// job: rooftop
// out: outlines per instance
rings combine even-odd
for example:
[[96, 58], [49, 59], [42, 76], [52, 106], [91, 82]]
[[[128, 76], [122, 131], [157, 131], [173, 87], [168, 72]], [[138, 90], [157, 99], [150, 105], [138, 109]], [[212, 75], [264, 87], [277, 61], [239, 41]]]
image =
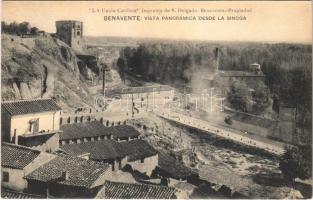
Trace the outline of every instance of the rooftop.
[[122, 142], [120, 143], [122, 151], [124, 151], [124, 154], [128, 156], [128, 161], [133, 161], [156, 155], [158, 153], [149, 143], [144, 140], [138, 139], [127, 142]]
[[116, 131], [112, 131], [114, 139], [121, 138], [119, 139], [124, 139], [130, 137], [137, 137], [141, 134], [133, 127], [128, 125], [117, 125], [119, 126], [114, 126], [110, 128], [117, 130]]
[[90, 142], [86, 142], [78, 144], [68, 144], [61, 146], [61, 149], [70, 155], [77, 156], [85, 154], [90, 153], [90, 158], [96, 160], [103, 160], [121, 158], [128, 156], [128, 161], [133, 161], [152, 156], [157, 154], [157, 151], [150, 145], [146, 141], [137, 139], [139, 140], [135, 140], [124, 142], [119, 143], [113, 140], [105, 140]]
[[[47, 163], [41, 166], [29, 174], [25, 178], [28, 180], [34, 180], [42, 182], [51, 182], [53, 181], [63, 185], [67, 185], [79, 187], [86, 188], [88, 189], [92, 187], [93, 183], [105, 172], [109, 169], [109, 165], [107, 164], [70, 156], [58, 156]], [[68, 179], [62, 179], [62, 172], [68, 173]]]
[[28, 100], [12, 101], [4, 102], [1, 104], [2, 109], [6, 110], [10, 115], [18, 115], [35, 113], [46, 112], [59, 111], [62, 109], [51, 99], [31, 99], [33, 100]]
[[17, 169], [23, 169], [29, 164], [36, 158], [40, 155], [40, 151], [31, 149], [26, 147], [16, 145], [7, 143], [2, 143], [1, 148], [1, 166], [4, 167], [12, 168]]
[[157, 85], [159, 86], [154, 86], [136, 87], [130, 87], [114, 89], [114, 90], [108, 92], [110, 92], [120, 94], [126, 94], [143, 93], [154, 92], [165, 91], [169, 91], [174, 90], [173, 88], [167, 85]]
[[43, 196], [36, 195], [34, 194], [24, 193], [16, 191], [15, 191], [5, 188], [2, 187], [1, 190], [1, 197], [5, 199], [41, 199], [46, 197]]
[[264, 77], [266, 76], [262, 73], [264, 72], [260, 72], [256, 73], [258, 72], [246, 71], [240, 71], [230, 70], [227, 70], [223, 71], [219, 71], [219, 75], [223, 77]]
[[99, 193], [97, 197], [97, 198], [114, 199], [171, 199], [175, 197], [175, 189], [169, 187], [144, 184], [130, 183], [125, 183], [106, 181], [103, 188], [102, 189]]
[[65, 124], [59, 127], [64, 132], [60, 134], [60, 140], [73, 139], [88, 137], [103, 136], [108, 136], [112, 135], [115, 130], [111, 128], [105, 126], [101, 123], [98, 121], [90, 121], [92, 122], [77, 123], [69, 124]]
[[109, 127], [104, 126], [103, 124], [98, 121], [94, 121], [90, 122], [78, 123], [69, 124], [65, 124], [60, 127], [60, 129], [64, 132], [60, 134], [60, 140], [75, 139], [80, 138], [91, 137], [104, 136], [108, 136], [113, 135], [114, 140], [115, 139], [126, 139], [129, 137], [137, 137], [141, 134], [138, 131], [131, 126], [127, 125], [121, 125]]
[[28, 134], [20, 135], [18, 138], [18, 142], [20, 145], [32, 147], [44, 144], [46, 142], [52, 137], [56, 134], [58, 134], [58, 131], [48, 131], [50, 132], [45, 132], [33, 134]]
[[90, 159], [99, 160], [103, 160], [121, 158], [125, 156], [122, 150], [120, 149], [121, 147], [119, 143], [113, 140], [100, 140], [102, 141], [86, 142], [78, 144], [66, 144], [60, 147], [60, 148], [68, 154], [74, 156], [79, 156], [85, 154], [90, 154]]

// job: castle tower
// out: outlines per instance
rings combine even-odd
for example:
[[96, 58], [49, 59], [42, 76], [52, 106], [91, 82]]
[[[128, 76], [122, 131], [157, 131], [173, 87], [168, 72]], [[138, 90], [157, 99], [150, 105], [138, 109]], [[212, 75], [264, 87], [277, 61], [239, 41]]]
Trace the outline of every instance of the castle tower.
[[58, 38], [67, 44], [75, 50], [80, 51], [82, 50], [82, 46], [83, 46], [82, 42], [83, 38], [83, 22], [77, 21], [70, 20], [66, 21], [56, 21], [56, 34]]

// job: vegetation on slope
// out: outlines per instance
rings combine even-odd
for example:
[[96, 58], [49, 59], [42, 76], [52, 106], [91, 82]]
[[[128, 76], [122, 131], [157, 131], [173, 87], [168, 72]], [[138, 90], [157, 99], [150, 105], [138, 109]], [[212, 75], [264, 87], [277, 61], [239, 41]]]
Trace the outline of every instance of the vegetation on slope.
[[91, 105], [91, 107], [93, 102], [90, 96], [85, 83], [81, 81], [79, 70], [77, 64], [77, 59], [72, 49], [62, 42], [48, 35], [46, 36], [36, 36], [28, 38], [22, 38], [17, 36], [2, 34], [2, 47], [1, 51], [2, 55], [2, 65], [1, 69], [2, 75], [2, 83], [1, 87], [2, 91], [2, 100], [10, 100], [46, 97], [55, 98], [60, 104], [66, 110], [76, 107]]
[[[219, 65], [221, 70], [247, 70], [250, 64], [256, 62], [261, 64], [262, 70], [266, 77], [266, 83], [274, 100], [273, 110], [277, 112], [279, 105], [286, 105], [297, 108], [297, 120], [298, 126], [311, 130], [311, 108], [312, 90], [311, 85], [312, 79], [311, 75], [312, 71], [311, 67], [312, 63], [311, 56], [312, 50], [310, 45], [294, 44], [273, 44], [251, 43], [222, 43], [218, 44], [201, 42], [176, 42], [143, 43], [136, 48], [126, 48], [121, 51], [121, 55], [118, 62], [119, 69], [121, 74], [125, 72], [130, 73], [139, 74], [148, 79], [169, 84], [189, 84], [193, 87], [201, 87], [199, 81], [193, 86], [194, 80], [198, 80], [204, 77], [209, 77], [213, 75], [216, 68], [216, 48], [219, 48]], [[261, 85], [256, 93], [258, 96], [255, 101], [264, 108], [261, 104], [267, 104], [264, 92], [258, 93], [258, 91], [264, 91], [264, 87]]]

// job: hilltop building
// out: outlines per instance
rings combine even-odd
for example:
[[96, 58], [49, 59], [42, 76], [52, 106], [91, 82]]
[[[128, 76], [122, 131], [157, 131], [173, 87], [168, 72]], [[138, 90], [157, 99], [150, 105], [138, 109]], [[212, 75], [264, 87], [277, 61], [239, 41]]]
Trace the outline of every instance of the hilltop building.
[[242, 70], [219, 70], [217, 74], [216, 79], [219, 83], [222, 83], [221, 87], [225, 86], [223, 87], [230, 85], [232, 82], [237, 80], [244, 81], [248, 84], [246, 85], [254, 85], [252, 84], [256, 81], [260, 81], [264, 82], [265, 80], [265, 76], [263, 72], [262, 73], [260, 64], [254, 63], [250, 65], [249, 70], [244, 71]]
[[52, 99], [36, 99], [34, 100], [10, 101], [1, 103], [2, 111], [2, 141], [14, 143], [36, 148], [43, 151], [55, 151], [58, 147], [58, 143], [54, 142], [59, 140], [59, 134], [60, 130], [59, 123], [60, 119], [61, 109]]
[[56, 36], [61, 40], [77, 51], [81, 51], [83, 46], [83, 22], [79, 21], [69, 20], [65, 20], [67, 21], [56, 21]]
[[[250, 64], [248, 70], [221, 70], [219, 64], [220, 66], [219, 57], [219, 50], [220, 49], [216, 48], [215, 53], [216, 66], [215, 77], [214, 85], [215, 85], [217, 81], [223, 87], [230, 85], [232, 81], [239, 80], [244, 81], [249, 85], [257, 80], [264, 81], [265, 81], [265, 76], [263, 72], [262, 71], [261, 66], [260, 64], [255, 62], [255, 63]], [[211, 75], [208, 79], [212, 80], [212, 76]]]

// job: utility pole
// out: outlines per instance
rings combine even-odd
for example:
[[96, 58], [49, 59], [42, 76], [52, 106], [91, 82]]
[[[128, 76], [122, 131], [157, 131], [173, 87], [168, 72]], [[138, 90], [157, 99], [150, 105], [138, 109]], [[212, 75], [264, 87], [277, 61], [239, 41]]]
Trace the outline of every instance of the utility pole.
[[102, 77], [103, 75], [102, 79], [103, 77], [102, 84], [102, 93], [104, 97], [105, 95], [105, 78], [106, 72], [108, 69], [108, 68], [104, 63], [102, 66]]
[[103, 96], [105, 96], [105, 66], [102, 67], [103, 75], [102, 86], [103, 92]]
[[134, 105], [133, 96], [133, 92], [132, 94], [132, 119], [134, 116]]
[[43, 96], [43, 76], [42, 71], [40, 66], [40, 77], [41, 81], [40, 88], [40, 97], [42, 100]]

